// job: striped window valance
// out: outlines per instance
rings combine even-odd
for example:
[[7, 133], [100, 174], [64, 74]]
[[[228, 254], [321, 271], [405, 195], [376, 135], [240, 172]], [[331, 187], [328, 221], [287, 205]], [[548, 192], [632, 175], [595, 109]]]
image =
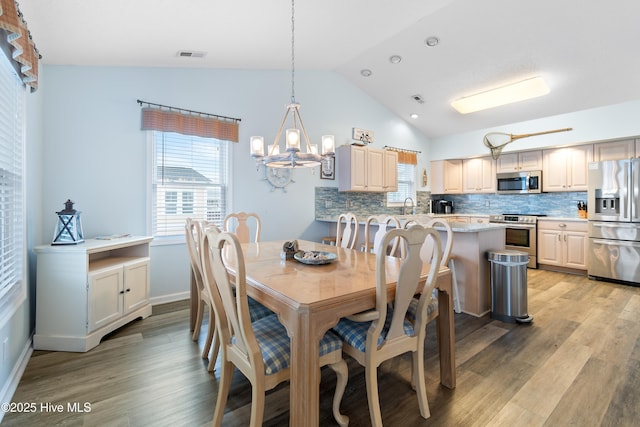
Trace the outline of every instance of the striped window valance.
[[213, 138], [235, 142], [238, 142], [239, 119], [230, 118], [171, 107], [164, 108], [158, 104], [150, 104], [140, 100], [139, 103], [150, 105], [142, 109], [142, 116], [141, 129], [167, 132], [171, 132], [207, 138]]
[[14, 0], [0, 0], [0, 46], [5, 53], [23, 82], [26, 86], [30, 87], [32, 92], [36, 90], [38, 86], [38, 65], [40, 57], [39, 53], [32, 38], [22, 14]]
[[400, 148], [385, 146], [384, 148], [387, 150], [394, 151], [398, 153], [398, 163], [406, 164], [417, 165], [417, 157], [418, 151], [408, 150]]

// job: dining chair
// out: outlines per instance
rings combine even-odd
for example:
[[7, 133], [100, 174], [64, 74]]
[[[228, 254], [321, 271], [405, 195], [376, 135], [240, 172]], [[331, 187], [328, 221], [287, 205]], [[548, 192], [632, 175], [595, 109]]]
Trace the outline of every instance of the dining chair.
[[[365, 376], [371, 424], [375, 427], [382, 426], [382, 422], [377, 381], [377, 367], [384, 361], [408, 352], [412, 352], [412, 385], [415, 384], [421, 416], [426, 419], [430, 417], [426, 389], [424, 367], [424, 342], [426, 335], [427, 305], [436, 281], [442, 254], [439, 234], [435, 229], [414, 225], [408, 229], [394, 229], [387, 232], [381, 242], [382, 247], [389, 245], [397, 237], [401, 239], [401, 244], [405, 246], [405, 258], [398, 258], [400, 265], [393, 304], [388, 304], [387, 295], [386, 262], [389, 257], [381, 250], [376, 255], [376, 300], [375, 309], [340, 320], [333, 329], [344, 341], [343, 351], [352, 357], [365, 368]], [[430, 268], [424, 285], [421, 289], [421, 274], [423, 263], [420, 254], [421, 247], [428, 236], [434, 240], [436, 249], [432, 253], [430, 265], [437, 267]], [[407, 311], [414, 296], [422, 291], [416, 313], [416, 317], [412, 320], [407, 319]]]
[[354, 249], [358, 239], [359, 225], [358, 220], [355, 214], [350, 212], [348, 213], [339, 215], [337, 223], [336, 236], [336, 246], [345, 248]]
[[[260, 241], [261, 223], [260, 217], [256, 213], [238, 212], [236, 213], [231, 213], [225, 216], [223, 223], [223, 230], [229, 232], [234, 232], [241, 243], [248, 243], [252, 241], [256, 243]], [[255, 229], [254, 239], [251, 241], [251, 228]]]
[[[389, 227], [390, 228], [401, 228], [401, 223], [397, 217], [389, 215], [373, 215], [368, 217], [365, 223], [364, 234], [364, 242], [362, 245], [362, 250], [377, 253], [380, 247], [381, 242]], [[393, 256], [398, 256], [400, 239], [396, 238], [386, 250], [388, 255]]]
[[[266, 391], [289, 379], [290, 372], [289, 368], [291, 355], [290, 339], [284, 326], [280, 323], [276, 314], [252, 322], [249, 311], [244, 258], [238, 237], [234, 233], [207, 231], [203, 241], [203, 263], [205, 280], [215, 305], [216, 320], [221, 343], [222, 369], [213, 421], [213, 427], [221, 425], [235, 367], [252, 383], [251, 426], [256, 427], [262, 425]], [[348, 379], [347, 363], [342, 358], [342, 340], [329, 330], [320, 341], [320, 366], [329, 365], [337, 374], [336, 388], [333, 401], [333, 415], [340, 426], [348, 426], [348, 417], [340, 414], [339, 407]], [[227, 268], [224, 258], [234, 260], [233, 275]]]
[[[461, 313], [461, 305], [459, 299], [454, 257], [451, 253], [454, 241], [454, 234], [450, 224], [445, 220], [437, 217], [423, 219], [419, 218], [411, 220], [405, 223], [405, 227], [415, 224], [419, 224], [428, 227], [439, 227], [445, 230], [446, 239], [443, 243], [443, 253], [441, 265], [449, 268], [451, 272], [454, 312]], [[421, 250], [423, 261], [428, 259], [433, 247], [433, 241], [427, 238]], [[431, 319], [438, 317], [437, 304], [437, 298], [435, 294], [431, 305], [433, 313]]]
[[212, 371], [214, 367], [218, 352], [219, 346], [216, 333], [213, 301], [203, 282], [203, 273], [200, 252], [200, 245], [203, 234], [203, 226], [207, 223], [187, 217], [185, 225], [186, 242], [189, 254], [192, 275], [195, 285], [197, 293], [197, 307], [195, 325], [192, 337], [192, 341], [197, 341], [200, 334], [201, 328], [203, 321], [205, 309], [208, 311], [209, 319], [209, 323], [207, 335], [202, 354], [203, 359], [208, 357], [211, 349], [212, 353], [209, 359], [208, 371]]

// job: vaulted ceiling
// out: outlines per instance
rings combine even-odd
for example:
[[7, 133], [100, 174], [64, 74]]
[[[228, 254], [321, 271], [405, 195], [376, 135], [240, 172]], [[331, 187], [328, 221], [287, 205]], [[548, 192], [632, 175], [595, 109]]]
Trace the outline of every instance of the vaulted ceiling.
[[[431, 138], [640, 99], [640, 59], [638, 44], [640, 40], [640, 3], [636, 0], [561, 0], [514, 1], [510, 0], [387, 0], [297, 0], [295, 7], [295, 69], [334, 70]], [[21, 0], [19, 4], [46, 64], [263, 69], [289, 69], [291, 65], [291, 2], [287, 0], [90, 0]], [[458, 114], [449, 104], [452, 100], [537, 75], [544, 77], [551, 90], [548, 95], [519, 103], [465, 115]], [[178, 56], [179, 51], [204, 52], [203, 58]], [[428, 37], [438, 37], [438, 45], [430, 48], [425, 42]], [[395, 64], [390, 61], [392, 55], [400, 55], [401, 61]], [[363, 68], [372, 71], [368, 78], [361, 74]], [[424, 103], [417, 103], [413, 95], [420, 95]], [[420, 115], [416, 120], [408, 117], [413, 113]]]

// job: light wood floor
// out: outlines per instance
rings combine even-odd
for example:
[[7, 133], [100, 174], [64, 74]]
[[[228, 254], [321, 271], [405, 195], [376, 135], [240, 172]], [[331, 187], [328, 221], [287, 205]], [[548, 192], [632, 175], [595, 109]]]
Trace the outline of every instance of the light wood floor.
[[[457, 389], [449, 390], [439, 385], [439, 369], [434, 325], [429, 326], [426, 348], [430, 420], [420, 419], [417, 400], [408, 383], [409, 358], [384, 363], [378, 371], [384, 426], [639, 426], [640, 420], [640, 288], [593, 281], [578, 276], [529, 269], [529, 313], [535, 317], [532, 325], [516, 325], [460, 314], [456, 314]], [[153, 316], [121, 328], [88, 353], [34, 352], [12, 401], [37, 404], [37, 412], [21, 414], [7, 413], [2, 424], [8, 426], [197, 426], [210, 424], [219, 378], [206, 372], [206, 361], [200, 358], [203, 335], [198, 344], [190, 340], [186, 303], [178, 303], [155, 308]], [[349, 359], [349, 383], [341, 410], [350, 417], [352, 427], [369, 425], [363, 369]], [[224, 424], [231, 426], [248, 426], [250, 403], [250, 385], [236, 372]], [[267, 395], [265, 426], [288, 426], [288, 386], [285, 382]], [[330, 408], [335, 381], [334, 372], [323, 370], [321, 388], [321, 426], [335, 425]], [[66, 405], [77, 403], [82, 407], [86, 401], [90, 406], [90, 413], [71, 413]], [[40, 406], [47, 403], [65, 406], [62, 413], [44, 412]]]

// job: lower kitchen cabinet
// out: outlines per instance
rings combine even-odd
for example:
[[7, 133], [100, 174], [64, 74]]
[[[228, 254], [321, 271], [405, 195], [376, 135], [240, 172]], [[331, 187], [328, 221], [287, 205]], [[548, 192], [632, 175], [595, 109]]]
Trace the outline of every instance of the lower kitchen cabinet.
[[550, 266], [562, 270], [566, 269], [586, 271], [587, 247], [588, 242], [587, 231], [587, 221], [539, 220], [537, 224], [537, 256], [538, 264], [542, 266]]
[[150, 270], [149, 243], [152, 237], [128, 237], [109, 240], [88, 239], [84, 244], [64, 246], [39, 246], [35, 248], [37, 256], [36, 313], [36, 331], [34, 337], [34, 350], [70, 351], [85, 352], [98, 345], [103, 336], [137, 318], [147, 318], [151, 313], [150, 296]]

